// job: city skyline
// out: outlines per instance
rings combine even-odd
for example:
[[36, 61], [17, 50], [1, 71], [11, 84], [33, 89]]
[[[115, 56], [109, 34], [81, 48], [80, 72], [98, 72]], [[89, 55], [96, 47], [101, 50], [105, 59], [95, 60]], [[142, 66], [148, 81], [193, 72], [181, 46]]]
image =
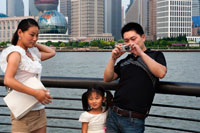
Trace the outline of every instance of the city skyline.
[[[6, 14], [6, 0], [0, 0], [0, 5], [1, 5], [0, 9], [0, 13]], [[28, 16], [28, 14], [29, 8], [28, 10], [29, 6], [28, 7], [29, 3], [28, 1], [30, 0], [23, 0], [24, 2], [24, 11], [25, 9], [24, 14], [26, 16]], [[128, 4], [129, 4], [130, 0], [122, 0], [122, 7], [123, 5], [126, 9]]]

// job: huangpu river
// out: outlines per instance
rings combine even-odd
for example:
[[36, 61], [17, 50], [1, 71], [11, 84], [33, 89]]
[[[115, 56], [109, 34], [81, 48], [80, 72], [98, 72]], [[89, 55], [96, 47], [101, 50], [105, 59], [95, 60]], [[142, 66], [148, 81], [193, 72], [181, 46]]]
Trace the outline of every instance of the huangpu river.
[[[42, 76], [52, 76], [75, 77], [99, 78], [103, 78], [104, 70], [108, 61], [111, 56], [111, 52], [57, 52], [56, 56], [46, 61], [42, 62], [43, 68]], [[200, 83], [200, 52], [164, 52], [167, 64], [168, 71], [167, 72], [166, 77], [161, 80], [162, 81], [184, 82], [195, 83]], [[166, 104], [183, 106], [194, 107], [200, 107], [200, 97], [192, 97], [172, 95], [156, 94], [154, 99], [154, 103], [161, 104]], [[165, 126], [189, 129], [200, 131], [200, 124], [197, 122], [175, 120], [169, 119], [165, 119], [153, 117], [146, 118], [146, 124], [150, 125], [152, 124], [154, 125]], [[156, 107], [152, 107], [150, 113], [153, 114], [159, 114], [171, 116], [182, 117], [187, 117], [195, 119], [200, 119], [200, 111], [190, 111], [182, 109], [164, 108]], [[49, 88], [50, 92], [53, 97], [64, 97], [81, 98], [82, 93], [86, 90], [80, 89], [75, 89], [53, 88]], [[47, 114], [53, 116], [58, 116], [73, 117], [78, 118], [81, 112], [82, 111], [76, 111], [50, 110], [46, 110]], [[80, 101], [73, 101], [65, 102], [61, 100], [53, 100], [53, 103], [47, 106], [59, 107], [82, 108]], [[55, 125], [77, 127], [81, 127], [81, 123], [75, 120], [70, 121], [55, 119], [48, 119], [48, 125]], [[48, 128], [47, 131], [49, 133], [77, 133], [81, 130], [66, 130], [55, 128]], [[158, 129], [146, 127], [145, 133], [173, 133], [176, 131], [170, 130]], [[10, 132], [10, 126], [6, 126], [0, 125], [0, 132]], [[1, 116], [0, 119], [1, 123], [3, 121], [10, 122], [9, 118]], [[7, 93], [3, 86], [0, 89], [0, 94], [5, 94]], [[5, 111], [10, 111], [6, 108], [0, 108], [0, 113], [5, 113]], [[1, 97], [0, 103], [3, 104], [3, 100]], [[124, 57], [127, 55], [123, 55], [122, 59]], [[0, 73], [2, 76], [2, 70]]]

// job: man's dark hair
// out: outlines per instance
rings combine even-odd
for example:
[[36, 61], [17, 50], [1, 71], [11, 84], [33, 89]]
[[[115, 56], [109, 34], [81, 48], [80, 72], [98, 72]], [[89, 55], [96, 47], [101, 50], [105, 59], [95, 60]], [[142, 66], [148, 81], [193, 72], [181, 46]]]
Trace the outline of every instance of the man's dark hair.
[[124, 37], [123, 36], [125, 32], [132, 31], [134, 31], [141, 36], [145, 33], [144, 32], [142, 26], [140, 24], [133, 22], [129, 22], [131, 23], [128, 23], [125, 25], [124, 26], [121, 30], [121, 35], [123, 39]]

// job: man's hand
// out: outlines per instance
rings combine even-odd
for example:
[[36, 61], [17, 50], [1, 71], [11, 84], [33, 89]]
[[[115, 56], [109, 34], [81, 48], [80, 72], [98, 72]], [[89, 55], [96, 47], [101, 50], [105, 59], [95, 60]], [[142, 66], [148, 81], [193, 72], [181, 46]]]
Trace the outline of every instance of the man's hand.
[[122, 46], [124, 44], [120, 44], [116, 46], [112, 51], [112, 59], [116, 60], [118, 58], [123, 54], [126, 52], [121, 52]]
[[136, 56], [141, 56], [144, 52], [140, 47], [140, 46], [134, 43], [132, 43], [131, 45], [130, 43], [131, 51], [130, 52], [134, 54]]

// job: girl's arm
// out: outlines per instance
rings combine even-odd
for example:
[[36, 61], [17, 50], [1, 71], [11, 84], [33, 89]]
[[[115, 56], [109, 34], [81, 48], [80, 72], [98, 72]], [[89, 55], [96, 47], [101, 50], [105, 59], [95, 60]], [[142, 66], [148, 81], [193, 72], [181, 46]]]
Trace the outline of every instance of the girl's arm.
[[88, 122], [82, 122], [82, 133], [87, 133], [88, 129]]
[[21, 92], [34, 96], [37, 100], [43, 104], [47, 104], [51, 102], [51, 98], [49, 94], [46, 93], [48, 92], [47, 90], [39, 89], [33, 89], [24, 85], [15, 79], [15, 76], [21, 59], [21, 55], [17, 52], [13, 52], [7, 57], [7, 61], [8, 63], [4, 78], [4, 85], [17, 91]]
[[47, 60], [48, 59], [54, 56], [55, 56], [56, 53], [55, 50], [54, 50], [51, 48], [45, 45], [39, 44], [35, 44], [35, 48], [36, 46], [39, 50], [41, 54], [41, 61]]

